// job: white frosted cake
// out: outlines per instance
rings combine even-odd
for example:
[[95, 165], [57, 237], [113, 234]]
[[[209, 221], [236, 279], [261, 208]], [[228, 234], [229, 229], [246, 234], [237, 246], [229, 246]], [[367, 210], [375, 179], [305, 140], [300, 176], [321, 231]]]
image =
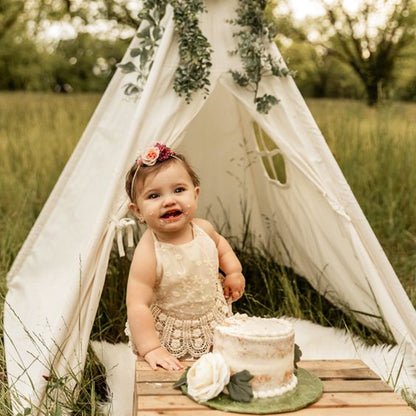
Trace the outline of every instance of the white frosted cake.
[[254, 376], [251, 382], [254, 398], [265, 398], [280, 395], [293, 389], [297, 383], [297, 379], [294, 373], [294, 329], [290, 322], [281, 318], [271, 318], [249, 317], [244, 314], [237, 314], [226, 319], [223, 324], [216, 327], [214, 334], [214, 343], [213, 352], [222, 354], [232, 374], [242, 371], [247, 370]]

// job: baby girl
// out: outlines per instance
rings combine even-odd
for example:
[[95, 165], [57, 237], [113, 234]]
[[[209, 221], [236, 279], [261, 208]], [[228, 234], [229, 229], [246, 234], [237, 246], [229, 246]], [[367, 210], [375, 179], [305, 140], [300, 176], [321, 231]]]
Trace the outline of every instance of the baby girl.
[[[128, 330], [135, 352], [144, 358], [154, 370], [159, 366], [168, 370], [177, 370], [183, 368], [178, 358], [197, 358], [211, 350], [213, 341], [213, 329], [231, 312], [227, 302], [234, 302], [242, 296], [245, 285], [241, 264], [226, 239], [217, 233], [210, 222], [195, 217], [200, 189], [198, 176], [182, 155], [162, 144], [157, 143], [142, 152], [128, 173], [126, 179], [126, 190], [131, 200], [130, 209], [142, 223], [146, 223], [147, 227], [136, 248], [130, 269], [127, 288], [127, 300]], [[220, 269], [224, 275], [219, 274]]]

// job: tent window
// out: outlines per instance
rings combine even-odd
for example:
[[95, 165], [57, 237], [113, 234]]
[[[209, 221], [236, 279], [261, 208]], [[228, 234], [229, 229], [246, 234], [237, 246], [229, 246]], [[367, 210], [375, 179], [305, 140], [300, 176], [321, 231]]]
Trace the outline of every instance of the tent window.
[[282, 186], [287, 184], [287, 179], [285, 162], [284, 157], [280, 149], [268, 135], [254, 122], [254, 127], [256, 138], [258, 153], [268, 177]]

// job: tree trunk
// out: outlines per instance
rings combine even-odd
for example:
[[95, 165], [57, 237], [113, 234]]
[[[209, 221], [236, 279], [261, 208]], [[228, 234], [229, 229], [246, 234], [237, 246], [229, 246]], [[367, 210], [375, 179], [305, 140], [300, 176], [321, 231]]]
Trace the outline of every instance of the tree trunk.
[[365, 85], [367, 96], [367, 104], [370, 106], [375, 106], [378, 102], [380, 97], [379, 96], [379, 92], [378, 83], [370, 83], [366, 82]]

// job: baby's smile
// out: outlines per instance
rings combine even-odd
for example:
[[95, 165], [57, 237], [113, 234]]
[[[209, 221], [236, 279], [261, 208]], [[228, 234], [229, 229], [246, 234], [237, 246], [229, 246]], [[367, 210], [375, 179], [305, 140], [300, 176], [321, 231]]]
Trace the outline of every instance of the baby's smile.
[[178, 210], [174, 209], [176, 210], [171, 210], [166, 212], [166, 213], [161, 216], [162, 219], [176, 219], [180, 216], [182, 215], [182, 211]]

